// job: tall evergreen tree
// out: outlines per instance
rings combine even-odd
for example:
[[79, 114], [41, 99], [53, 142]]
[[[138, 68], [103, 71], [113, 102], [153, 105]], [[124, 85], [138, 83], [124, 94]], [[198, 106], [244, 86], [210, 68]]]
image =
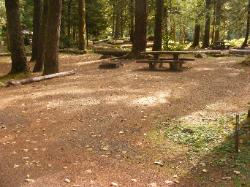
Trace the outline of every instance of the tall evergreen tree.
[[203, 42], [203, 46], [201, 47], [205, 48], [209, 47], [210, 43], [210, 31], [211, 17], [210, 12], [211, 4], [211, 0], [206, 0], [205, 3], [206, 8], [205, 21], [205, 26], [204, 33]]
[[155, 17], [155, 21], [154, 36], [154, 42], [153, 49], [154, 51], [158, 51], [162, 50], [162, 37], [163, 29], [162, 31], [163, 20], [164, 4], [164, 0], [156, 0], [156, 8], [155, 13], [156, 13]]
[[132, 54], [136, 56], [137, 56], [142, 52], [146, 50], [147, 42], [147, 0], [135, 0], [135, 28], [133, 41]]
[[130, 19], [129, 28], [130, 26], [129, 31], [130, 41], [133, 42], [134, 32], [135, 16], [135, 0], [130, 0], [129, 3], [129, 9]]
[[199, 23], [198, 22], [198, 18], [195, 22], [195, 26], [194, 33], [193, 42], [191, 47], [194, 48], [199, 46], [200, 40], [200, 35], [201, 27]]
[[45, 45], [46, 51], [45, 49], [44, 69], [44, 73], [45, 75], [49, 74], [58, 73], [59, 71], [59, 63], [58, 56], [59, 46], [60, 30], [61, 18], [62, 0], [49, 0], [48, 5], [48, 19], [46, 33], [47, 33]]
[[247, 47], [248, 43], [249, 36], [250, 30], [250, 0], [248, 0], [248, 13], [246, 27], [246, 32], [245, 39], [241, 47], [243, 48]]
[[43, 0], [43, 3], [42, 8], [43, 6], [42, 14], [42, 18], [39, 31], [39, 40], [37, 46], [38, 44], [37, 48], [40, 50], [37, 50], [37, 56], [36, 63], [34, 67], [34, 72], [39, 72], [43, 71], [44, 65], [45, 46], [46, 36], [46, 31], [48, 19], [48, 0]]
[[39, 40], [39, 32], [41, 24], [42, 14], [42, 0], [34, 0], [33, 17], [33, 29], [32, 46], [32, 53], [30, 62], [31, 61], [36, 61], [37, 59], [38, 44]]
[[11, 73], [18, 73], [27, 72], [29, 71], [29, 67], [27, 61], [26, 55], [25, 53], [24, 42], [22, 34], [20, 19], [19, 4], [19, 0], [5, 0], [5, 4], [7, 17], [7, 27], [8, 31], [10, 48], [11, 54], [12, 66], [10, 74]]
[[222, 10], [222, 4], [223, 4], [222, 0], [217, 0], [216, 3], [215, 18], [215, 30], [214, 41], [216, 42], [220, 41], [220, 26], [221, 22]]
[[86, 38], [86, 1], [84, 0], [78, 0], [78, 4], [79, 18], [79, 42], [78, 46], [79, 50], [86, 50], [86, 43], [87, 45]]

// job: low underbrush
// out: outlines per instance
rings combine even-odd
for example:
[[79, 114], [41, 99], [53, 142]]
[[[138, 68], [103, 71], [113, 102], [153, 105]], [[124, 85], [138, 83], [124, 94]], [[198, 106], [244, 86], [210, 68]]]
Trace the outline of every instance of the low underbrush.
[[[181, 151], [180, 148], [183, 147], [187, 150], [185, 154], [190, 166], [192, 168], [189, 172], [187, 168], [182, 168], [182, 173], [186, 173], [187, 176], [182, 176], [181, 180], [185, 181], [190, 180], [190, 178], [200, 184], [206, 185], [210, 186], [212, 182], [214, 186], [250, 186], [250, 137], [240, 145], [240, 153], [235, 153], [235, 141], [234, 136], [235, 126], [234, 117], [221, 117], [210, 121], [206, 121], [199, 123], [188, 124], [181, 120], [171, 120], [157, 125], [159, 143], [164, 145], [164, 141], [172, 144], [167, 144], [176, 148], [176, 152]], [[246, 138], [243, 134], [242, 138]], [[245, 115], [241, 117], [244, 119]], [[153, 143], [156, 142], [155, 138]], [[174, 148], [168, 148], [172, 150]]]

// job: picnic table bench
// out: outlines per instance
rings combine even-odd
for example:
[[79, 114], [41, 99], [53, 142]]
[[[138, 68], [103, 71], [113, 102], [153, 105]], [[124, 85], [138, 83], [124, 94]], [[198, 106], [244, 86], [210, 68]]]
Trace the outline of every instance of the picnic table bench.
[[[138, 60], [135, 62], [140, 63], [145, 63], [149, 64], [149, 68], [150, 70], [154, 70], [155, 69], [157, 64], [159, 63], [161, 64], [165, 63], [169, 63], [170, 65], [170, 70], [173, 71], [180, 71], [182, 70], [182, 66], [184, 63], [193, 61], [196, 59], [190, 58], [180, 58], [180, 55], [191, 54], [207, 53], [212, 54], [221, 54], [221, 51], [211, 50], [205, 50], [203, 51], [155, 51], [143, 52], [142, 55], [153, 55], [153, 58], [151, 59]], [[173, 56], [173, 58], [160, 58], [161, 55], [165, 55], [168, 54]]]

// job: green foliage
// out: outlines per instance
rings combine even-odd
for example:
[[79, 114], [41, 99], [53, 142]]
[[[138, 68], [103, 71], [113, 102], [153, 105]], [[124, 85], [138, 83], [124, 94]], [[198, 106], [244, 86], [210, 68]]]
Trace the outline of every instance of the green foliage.
[[0, 26], [6, 24], [6, 23], [5, 8], [4, 1], [0, 1]]
[[100, 36], [101, 37], [106, 34], [106, 30], [108, 26], [107, 9], [107, 2], [106, 4], [105, 0], [88, 0], [86, 1], [87, 5], [86, 9], [87, 11], [87, 24], [88, 32], [91, 36], [96, 37]]
[[[164, 49], [171, 50], [181, 50], [187, 48], [187, 44], [181, 44], [185, 41], [192, 42], [195, 23], [199, 23], [203, 29], [204, 25], [204, 15], [205, 11], [204, 0], [166, 0], [165, 2], [164, 33], [170, 37], [164, 41]], [[125, 37], [129, 36], [130, 32], [130, 8], [129, 6], [130, 0], [86, 0], [87, 20], [87, 28], [90, 38], [106, 38], [112, 36], [112, 26], [115, 20], [115, 13], [114, 5], [117, 4], [118, 8], [122, 10], [122, 21], [123, 27], [122, 29]], [[228, 39], [233, 47], [239, 47], [241, 44], [241, 38], [245, 36], [247, 12], [247, 0], [230, 0], [226, 1], [223, 1], [221, 26], [221, 40]], [[78, 0], [64, 0], [63, 17], [62, 15], [64, 31], [61, 41], [65, 46], [76, 45], [78, 32], [77, 26], [78, 26]], [[33, 7], [33, 0], [20, 0], [20, 4], [21, 20], [23, 28], [32, 31]], [[148, 8], [148, 35], [153, 35], [154, 30], [155, 12], [155, 0], [147, 0]], [[0, 1], [0, 31], [2, 30], [2, 26], [6, 24], [4, 1]], [[71, 11], [70, 15], [71, 25], [71, 32], [70, 36], [66, 36], [69, 18], [68, 17], [68, 7], [70, 1], [71, 3]], [[214, 16], [213, 6], [211, 6], [211, 30], [212, 32]], [[5, 32], [0, 32], [4, 38]]]
[[21, 1], [20, 2], [20, 6], [21, 18], [21, 22], [24, 30], [25, 29], [32, 31], [33, 23], [33, 0], [23, 0]]
[[203, 151], [207, 151], [213, 149], [215, 145], [217, 145], [225, 140], [225, 138], [226, 138], [232, 134], [233, 130], [229, 124], [231, 124], [227, 121], [226, 123], [223, 119], [217, 122], [219, 123], [215, 123], [193, 124], [185, 124], [181, 123], [171, 125], [166, 128], [166, 137], [177, 143], [182, 144], [189, 145], [192, 150], [192, 151], [196, 152]]
[[241, 39], [237, 39], [227, 40], [225, 41], [229, 43], [231, 47], [237, 48], [241, 47], [242, 43], [244, 42], [244, 38], [239, 38]]
[[166, 34], [163, 38], [163, 48], [164, 50], [175, 51], [187, 49], [190, 45], [191, 44], [182, 44], [178, 42], [176, 42], [170, 39], [171, 38], [167, 35]]

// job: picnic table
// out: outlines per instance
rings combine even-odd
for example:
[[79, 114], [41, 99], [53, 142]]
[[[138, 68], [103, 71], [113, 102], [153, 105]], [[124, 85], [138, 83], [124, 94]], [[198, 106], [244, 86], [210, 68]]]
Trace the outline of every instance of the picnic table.
[[[170, 65], [170, 70], [173, 71], [181, 71], [182, 69], [182, 65], [187, 62], [190, 62], [196, 60], [193, 58], [180, 58], [180, 55], [194, 54], [198, 54], [202, 53], [207, 54], [221, 54], [221, 51], [217, 50], [211, 50], [193, 51], [189, 51], [185, 50], [187, 51], [153, 51], [143, 52], [142, 55], [153, 55], [153, 59], [139, 60], [135, 62], [140, 63], [147, 63], [149, 64], [149, 68], [150, 70], [154, 70], [155, 69], [157, 64], [159, 63], [161, 64], [165, 63], [169, 63]], [[171, 55], [174, 57], [172, 58], [160, 58], [161, 55], [167, 55], [166, 54]]]

